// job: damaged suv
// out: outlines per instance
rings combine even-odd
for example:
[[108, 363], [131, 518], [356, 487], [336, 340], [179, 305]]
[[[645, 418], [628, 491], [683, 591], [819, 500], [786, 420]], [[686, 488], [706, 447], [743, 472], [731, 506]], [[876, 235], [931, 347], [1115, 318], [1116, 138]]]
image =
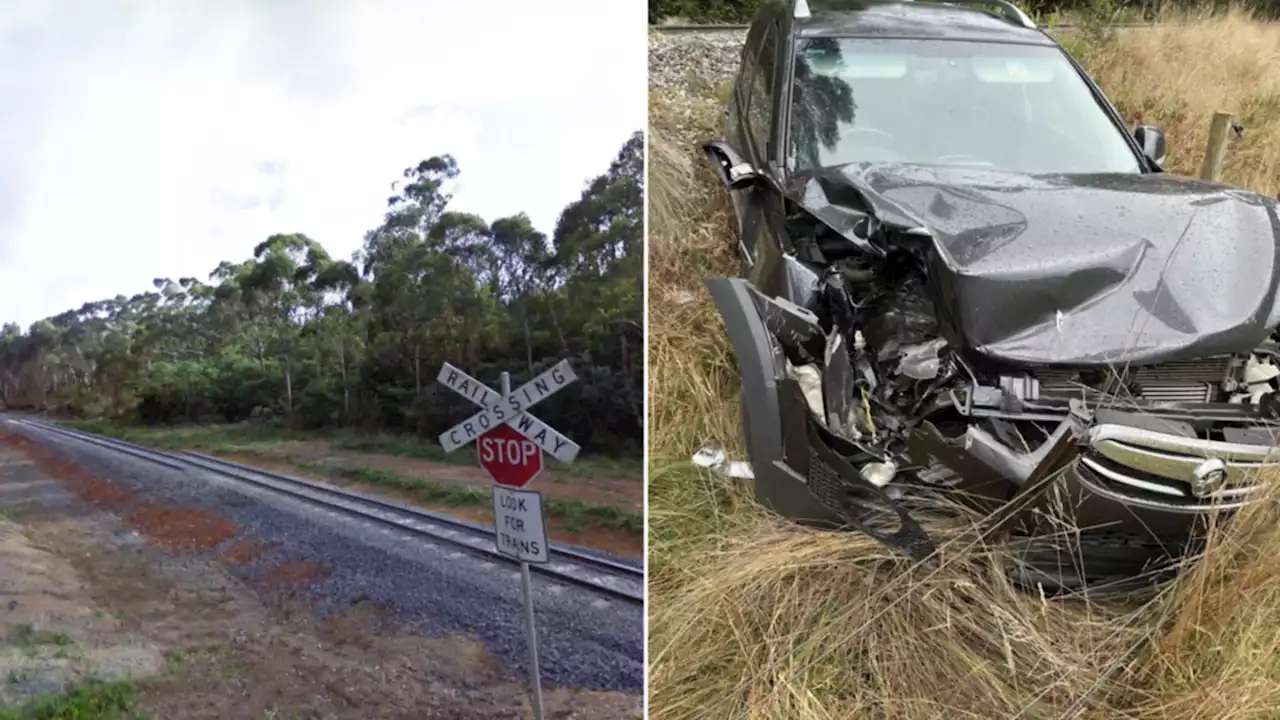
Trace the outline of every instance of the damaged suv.
[[[1276, 201], [1248, 191], [1162, 172], [1166, 141], [1158, 128], [1139, 125], [1132, 133], [1097, 86], [1066, 51], [1009, 2], [800, 1], [766, 3], [751, 24], [728, 106], [728, 137], [702, 146], [733, 201], [745, 278], [708, 278], [708, 287], [728, 329], [742, 377], [743, 426], [758, 500], [784, 516], [806, 523], [858, 529], [915, 558], [928, 559], [937, 547], [915, 510], [918, 497], [958, 497], [1000, 519], [1000, 535], [1017, 551], [1017, 577], [1060, 590], [1149, 578], [1172, 567], [1211, 509], [1237, 509], [1259, 495], [1268, 470], [1280, 462], [1272, 442], [1278, 414], [1280, 248]], [[1056, 535], [1063, 518], [1077, 529], [1068, 539]]]

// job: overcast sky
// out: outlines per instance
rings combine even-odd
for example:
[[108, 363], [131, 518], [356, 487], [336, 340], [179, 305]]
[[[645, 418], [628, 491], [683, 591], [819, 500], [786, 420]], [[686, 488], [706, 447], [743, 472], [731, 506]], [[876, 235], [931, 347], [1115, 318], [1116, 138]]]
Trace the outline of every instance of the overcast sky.
[[302, 232], [323, 243], [333, 256], [346, 259], [381, 218], [391, 186], [404, 168], [435, 154], [452, 153], [463, 172], [453, 208], [493, 219], [525, 210], [540, 230], [551, 235], [560, 209], [578, 197], [586, 181], [603, 171], [631, 132], [644, 127], [646, 107], [646, 10], [639, 1], [397, 0], [1, 0], [0, 5], [0, 320], [24, 325], [93, 300], [148, 291], [153, 277], [206, 277], [221, 260], [245, 260], [258, 242], [275, 232]]

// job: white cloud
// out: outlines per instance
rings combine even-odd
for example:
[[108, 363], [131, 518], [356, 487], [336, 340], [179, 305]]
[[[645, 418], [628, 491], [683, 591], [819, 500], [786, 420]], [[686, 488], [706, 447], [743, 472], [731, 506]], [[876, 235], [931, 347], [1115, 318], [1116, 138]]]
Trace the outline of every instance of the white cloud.
[[645, 20], [641, 4], [575, 0], [539, 4], [504, 0], [476, 3], [429, 0], [275, 0], [12, 2], [0, 6], [0, 284], [0, 320], [32, 321], [88, 301], [147, 290], [153, 277], [206, 276], [220, 261], [245, 259], [254, 245], [273, 232], [305, 232], [344, 258], [380, 220], [391, 185], [404, 168], [434, 154], [452, 153], [463, 171], [454, 206], [490, 219], [526, 210], [540, 229], [550, 234], [560, 210], [577, 197], [587, 179], [603, 171], [628, 135], [646, 122]]

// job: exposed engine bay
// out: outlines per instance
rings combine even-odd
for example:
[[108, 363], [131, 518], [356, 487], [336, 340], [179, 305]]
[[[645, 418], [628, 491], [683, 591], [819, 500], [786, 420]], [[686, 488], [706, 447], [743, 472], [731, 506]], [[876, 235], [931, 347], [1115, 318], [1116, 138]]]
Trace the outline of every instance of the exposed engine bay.
[[[1074, 408], [1092, 417], [1099, 410], [1136, 412], [1159, 418], [1163, 409], [1184, 421], [1187, 409], [1204, 413], [1192, 423], [1202, 439], [1248, 441], [1247, 420], [1280, 418], [1280, 343], [1272, 334], [1254, 352], [1139, 366], [1118, 362], [1112, 367], [1002, 367], [949, 342], [926, 283], [927, 263], [919, 254], [923, 243], [904, 244], [880, 257], [867, 255], [835, 236], [836, 247], [821, 242], [823, 230], [809, 236], [829, 262], [825, 267], [790, 257], [782, 258], [794, 298], [806, 304], [772, 301], [764, 321], [787, 355], [789, 375], [800, 383], [811, 411], [830, 430], [879, 460], [862, 466], [862, 477], [881, 488], [892, 482], [899, 472], [910, 471], [923, 480], [944, 482], [955, 477], [943, 468], [927, 467], [909, 455], [910, 435], [926, 423], [960, 433], [971, 428], [1017, 452], [1027, 453], [1044, 443]], [[1207, 411], [1211, 405], [1239, 405], [1242, 414]]]

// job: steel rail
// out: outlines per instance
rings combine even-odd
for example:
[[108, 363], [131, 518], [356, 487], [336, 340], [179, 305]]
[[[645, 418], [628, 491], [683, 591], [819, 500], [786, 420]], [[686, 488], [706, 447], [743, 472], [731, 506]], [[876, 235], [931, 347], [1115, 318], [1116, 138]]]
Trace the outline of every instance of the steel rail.
[[[289, 476], [201, 453], [184, 452], [178, 457], [187, 456], [197, 458], [208, 463], [257, 474], [305, 487], [309, 489], [360, 502], [417, 517], [423, 521], [442, 525], [487, 537], [492, 534], [493, 527], [470, 522], [439, 513], [431, 512], [378, 497], [352, 491], [338, 487]], [[559, 543], [550, 543], [550, 549], [556, 556], [569, 558], [578, 563], [591, 566], [620, 575], [632, 575], [638, 579], [643, 579], [643, 569], [636, 566], [617, 562]]]
[[[190, 466], [367, 521], [391, 527], [405, 533], [422, 537], [431, 542], [458, 548], [489, 560], [515, 565], [517, 561], [497, 551], [492, 542], [492, 528], [425, 511], [352, 491], [264, 470], [198, 453], [170, 453], [116, 439], [26, 419], [16, 419], [16, 422], [159, 464], [167, 468], [185, 472]], [[641, 568], [616, 562], [571, 548], [551, 544], [551, 563], [531, 565], [532, 571], [553, 580], [577, 586], [634, 604], [643, 604], [644, 573]], [[640, 593], [569, 572], [574, 566], [625, 582], [640, 582]]]

